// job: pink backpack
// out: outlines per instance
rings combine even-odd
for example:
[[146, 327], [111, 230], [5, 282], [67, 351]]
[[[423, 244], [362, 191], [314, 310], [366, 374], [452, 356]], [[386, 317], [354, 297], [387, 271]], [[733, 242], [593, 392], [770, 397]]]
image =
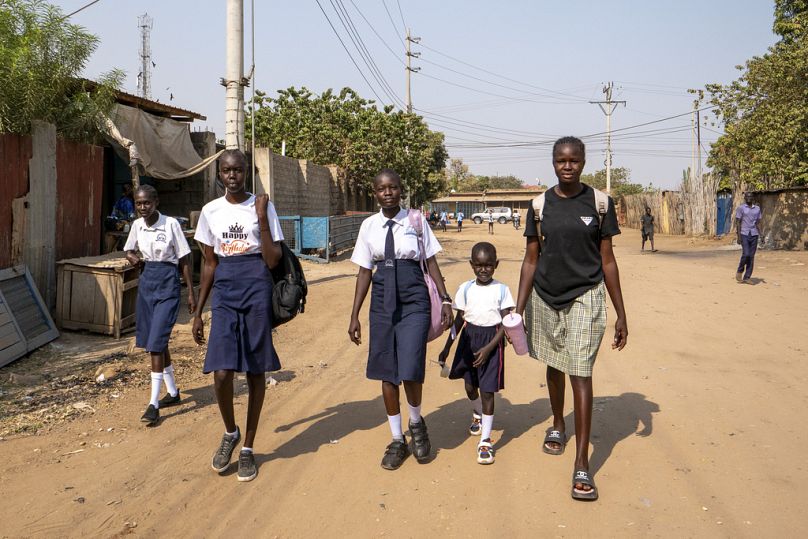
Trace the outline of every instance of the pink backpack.
[[410, 209], [408, 213], [409, 224], [414, 228], [417, 234], [420, 256], [420, 264], [429, 293], [431, 308], [431, 321], [427, 341], [431, 341], [441, 336], [444, 330], [441, 320], [442, 310], [442, 300], [435, 283], [429, 273], [427, 264], [423, 238], [423, 221], [421, 213], [419, 210]]

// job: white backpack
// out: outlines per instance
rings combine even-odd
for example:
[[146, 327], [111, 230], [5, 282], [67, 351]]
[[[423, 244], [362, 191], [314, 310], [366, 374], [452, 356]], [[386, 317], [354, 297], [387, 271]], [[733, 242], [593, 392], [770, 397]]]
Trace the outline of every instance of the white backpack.
[[[537, 233], [539, 239], [540, 249], [543, 250], [543, 235], [541, 229], [541, 225], [543, 218], [543, 214], [546, 192], [539, 195], [533, 199], [532, 204], [534, 212], [534, 218], [536, 223]], [[602, 226], [603, 219], [607, 213], [608, 207], [609, 196], [605, 193], [597, 189], [592, 188], [595, 200], [595, 204], [598, 214], [598, 225], [599, 231]]]

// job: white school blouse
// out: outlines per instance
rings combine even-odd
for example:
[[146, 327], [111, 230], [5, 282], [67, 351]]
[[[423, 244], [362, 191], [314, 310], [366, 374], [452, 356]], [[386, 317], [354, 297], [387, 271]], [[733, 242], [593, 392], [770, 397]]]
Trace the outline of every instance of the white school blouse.
[[[256, 196], [250, 193], [249, 198], [242, 203], [232, 204], [223, 196], [208, 203], [202, 208], [196, 230], [194, 239], [206, 245], [213, 247], [215, 254], [221, 257], [234, 256], [261, 252], [260, 228], [255, 206]], [[279, 220], [273, 204], [269, 201], [267, 207], [267, 215], [270, 232], [274, 241], [282, 241], [284, 238]]]
[[465, 321], [476, 326], [487, 327], [499, 325], [502, 321], [501, 311], [515, 307], [515, 302], [508, 286], [494, 279], [488, 285], [480, 286], [475, 279], [461, 284], [455, 294], [453, 308], [464, 312], [463, 316]]
[[152, 226], [148, 226], [144, 218], [138, 218], [132, 223], [128, 237], [124, 247], [124, 251], [139, 251], [146, 262], [166, 262], [177, 264], [179, 260], [191, 252], [180, 225], [176, 219], [164, 215], [158, 212], [158, 219]]
[[[367, 218], [362, 222], [351, 258], [352, 262], [364, 268], [372, 270], [375, 262], [383, 260], [387, 231], [387, 223], [388, 219], [380, 212]], [[409, 223], [408, 210], [402, 208], [393, 219], [394, 223], [393, 233], [395, 248], [395, 259], [419, 260], [420, 254], [417, 232]], [[441, 251], [441, 247], [423, 215], [421, 215], [421, 224], [423, 232], [423, 240], [426, 258], [430, 258]]]

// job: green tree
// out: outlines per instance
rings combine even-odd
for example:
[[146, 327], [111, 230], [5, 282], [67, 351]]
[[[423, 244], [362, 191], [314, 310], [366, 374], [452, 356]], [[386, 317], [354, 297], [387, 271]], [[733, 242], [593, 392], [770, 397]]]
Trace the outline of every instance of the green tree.
[[742, 75], [728, 85], [706, 84], [717, 117], [724, 123], [724, 134], [712, 145], [708, 163], [719, 176], [721, 185], [732, 185], [736, 190], [744, 186], [748, 188], [777, 188], [808, 183], [808, 53], [808, 0], [775, 0], [774, 32], [782, 38], [763, 55], [754, 57], [738, 68]]
[[66, 22], [60, 9], [40, 0], [5, 0], [0, 3], [0, 105], [0, 132], [29, 133], [32, 120], [43, 120], [55, 124], [60, 135], [83, 141], [95, 141], [99, 134], [99, 113], [109, 111], [114, 103], [114, 94], [123, 77], [123, 72], [115, 70], [101, 77], [98, 82], [89, 84], [78, 78], [98, 44], [98, 39], [79, 26]]
[[[630, 182], [630, 169], [623, 167], [619, 167], [611, 169], [611, 196], [616, 197], [624, 195], [639, 194], [646, 190], [642, 185]], [[581, 182], [600, 190], [606, 190], [606, 170], [602, 169], [593, 173], [581, 175]]]
[[[374, 176], [383, 168], [393, 168], [401, 175], [407, 189], [415, 204], [426, 201], [447, 189], [447, 180], [444, 171], [447, 155], [442, 132], [432, 132], [420, 116], [394, 111], [392, 106], [379, 110], [373, 102], [363, 99], [350, 88], [343, 88], [337, 95], [330, 89], [318, 95], [303, 87], [291, 88], [279, 90], [275, 98], [268, 97], [264, 92], [257, 91], [255, 101], [250, 107], [255, 106], [255, 129], [256, 143], [278, 153], [285, 141], [287, 155], [301, 159], [308, 159], [321, 164], [335, 164], [345, 169], [349, 177], [370, 187]], [[251, 130], [248, 110], [246, 134]]]

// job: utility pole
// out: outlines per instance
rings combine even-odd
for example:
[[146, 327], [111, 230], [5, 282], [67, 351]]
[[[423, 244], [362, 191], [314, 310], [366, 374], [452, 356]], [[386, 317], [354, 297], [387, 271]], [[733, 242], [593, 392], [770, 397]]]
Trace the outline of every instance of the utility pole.
[[243, 75], [243, 0], [227, 0], [226, 29], [226, 76], [219, 81], [226, 89], [225, 143], [227, 149], [244, 149], [244, 87], [247, 83]]
[[620, 103], [626, 106], [626, 101], [612, 101], [612, 91], [614, 86], [614, 82], [609, 82], [603, 88], [603, 92], [606, 96], [606, 101], [590, 101], [589, 104], [598, 104], [606, 116], [607, 133], [606, 142], [606, 158], [605, 162], [606, 168], [606, 192], [610, 195], [611, 187], [611, 167], [612, 163], [611, 140], [611, 115]]
[[411, 58], [416, 58], [420, 57], [420, 52], [415, 53], [411, 52], [411, 42], [416, 44], [420, 42], [420, 38], [416, 37], [411, 37], [409, 28], [408, 27], [406, 38], [406, 103], [407, 113], [412, 113], [411, 81], [411, 73], [420, 71], [420, 67], [415, 68], [411, 67]]
[[697, 107], [696, 112], [696, 127], [697, 161], [697, 171], [699, 179], [703, 178], [702, 177], [702, 162], [701, 153], [700, 130], [700, 111]]
[[140, 97], [147, 99], [151, 99], [150, 83], [152, 63], [150, 45], [150, 33], [153, 26], [153, 19], [145, 13], [138, 18], [138, 25], [141, 35], [141, 45], [139, 55], [141, 63], [141, 69], [138, 78], [138, 88]]

